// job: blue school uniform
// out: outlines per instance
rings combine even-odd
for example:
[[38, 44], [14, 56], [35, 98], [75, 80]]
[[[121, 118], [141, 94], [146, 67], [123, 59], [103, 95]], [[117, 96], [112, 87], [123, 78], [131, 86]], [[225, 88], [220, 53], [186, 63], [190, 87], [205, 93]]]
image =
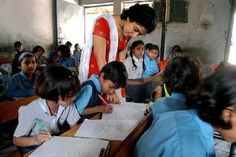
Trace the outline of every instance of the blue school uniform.
[[85, 108], [89, 107], [93, 107], [97, 106], [101, 104], [101, 101], [98, 96], [100, 94], [102, 94], [102, 91], [98, 76], [98, 75], [93, 74], [90, 78], [89, 80], [85, 81], [82, 85], [82, 87], [80, 91], [77, 95], [76, 97], [75, 104], [78, 112], [81, 113], [83, 112]]
[[69, 57], [64, 57], [66, 58], [60, 58], [59, 60], [59, 64], [61, 64], [66, 67], [68, 68], [71, 67], [75, 67], [75, 63], [73, 58]]
[[151, 76], [153, 76], [159, 72], [159, 69], [157, 63], [155, 59], [150, 59], [147, 54], [147, 53], [144, 54], [144, 58], [145, 70], [143, 72], [142, 76], [143, 78], [147, 78]]
[[33, 79], [29, 81], [27, 77], [22, 71], [18, 73], [14, 75], [13, 75], [8, 85], [8, 88], [6, 92], [6, 96], [10, 98], [16, 97], [19, 98], [24, 97], [31, 96], [35, 95], [34, 88], [36, 81], [38, 77], [38, 73], [34, 73]]
[[152, 108], [153, 119], [156, 119], [159, 114], [171, 111], [182, 110], [188, 109], [187, 108], [186, 104], [185, 106], [186, 99], [185, 95], [182, 93], [177, 93], [173, 92], [172, 91], [171, 96], [167, 97], [163, 97], [156, 100], [153, 105]]
[[160, 115], [158, 120], [154, 120], [152, 124], [148, 130], [144, 133], [138, 141], [135, 147], [134, 152], [134, 157], [195, 157], [215, 157], [214, 143], [213, 139], [214, 131], [211, 125], [201, 120], [195, 110], [186, 110], [184, 111], [179, 111], [167, 112]]

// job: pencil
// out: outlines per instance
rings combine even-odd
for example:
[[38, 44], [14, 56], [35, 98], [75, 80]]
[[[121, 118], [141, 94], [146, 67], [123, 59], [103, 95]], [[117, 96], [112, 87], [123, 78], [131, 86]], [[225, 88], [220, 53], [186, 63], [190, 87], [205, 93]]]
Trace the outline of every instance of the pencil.
[[108, 104], [101, 95], [98, 95], [98, 96], [102, 102], [106, 105], [108, 105]]

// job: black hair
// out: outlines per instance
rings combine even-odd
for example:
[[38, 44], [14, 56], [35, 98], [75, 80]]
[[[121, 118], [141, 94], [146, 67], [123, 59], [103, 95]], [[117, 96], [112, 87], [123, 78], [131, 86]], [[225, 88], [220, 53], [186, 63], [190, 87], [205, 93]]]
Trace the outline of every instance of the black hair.
[[157, 25], [157, 21], [154, 9], [147, 5], [148, 4], [143, 4], [141, 5], [137, 3], [129, 8], [130, 9], [124, 10], [121, 14], [121, 19], [123, 20], [127, 20], [128, 17], [131, 22], [135, 22], [144, 27], [147, 31], [147, 33], [149, 33], [153, 31], [156, 27]]
[[58, 102], [60, 95], [62, 98], [62, 100], [75, 94], [80, 88], [80, 83], [78, 77], [74, 75], [71, 71], [66, 68], [62, 66], [56, 65], [52, 65], [43, 70], [43, 71], [40, 75], [36, 83], [35, 88], [35, 93], [40, 97], [47, 100], [51, 100], [57, 102]]
[[225, 129], [231, 129], [232, 125], [229, 123], [225, 122], [222, 118], [222, 111], [228, 107], [233, 106], [236, 104], [236, 67], [225, 67], [210, 76], [206, 78], [201, 88], [199, 93], [195, 98], [195, 103], [193, 103], [191, 107], [192, 107], [196, 108], [202, 120], [207, 122], [213, 125], [213, 126], [217, 126], [222, 128]]
[[[131, 68], [137, 69], [137, 64], [136, 66], [135, 62], [133, 58], [133, 54], [135, 49], [138, 45], [144, 45], [144, 42], [141, 40], [137, 40], [133, 42], [130, 48], [130, 54], [132, 61], [133, 67]], [[145, 65], [143, 60], [143, 71], [145, 69]]]
[[150, 50], [148, 51], [153, 50], [157, 50], [158, 52], [157, 58], [158, 56], [159, 58], [159, 47], [156, 45], [151, 43], [147, 43], [145, 46], [145, 50]]
[[45, 52], [44, 48], [42, 46], [38, 45], [34, 47], [32, 51], [33, 53], [37, 53], [41, 48], [43, 52]]
[[104, 79], [106, 80], [110, 80], [115, 84], [116, 88], [125, 87], [127, 82], [128, 76], [125, 65], [121, 62], [115, 61], [113, 61], [109, 63], [104, 66], [100, 72], [101, 73], [99, 74], [104, 73]]
[[70, 47], [69, 48], [73, 45], [72, 44], [70, 41], [68, 41], [64, 44]]
[[19, 41], [16, 41], [14, 44], [14, 48], [21, 46], [23, 44]]
[[61, 45], [57, 47], [56, 52], [61, 51], [63, 59], [65, 57], [70, 57], [71, 56], [70, 49], [68, 45]]
[[170, 87], [171, 92], [174, 92], [187, 94], [192, 90], [196, 89], [196, 87], [198, 87], [202, 81], [203, 77], [203, 68], [202, 64], [198, 58], [191, 58], [188, 56], [176, 56], [178, 57], [174, 57], [167, 65], [163, 73], [163, 77], [164, 81], [169, 89]]
[[145, 48], [146, 50], [150, 48], [152, 45], [152, 43], [147, 43], [145, 46]]
[[174, 45], [172, 48], [172, 53], [175, 53], [178, 52], [176, 53], [180, 52], [181, 54], [182, 50], [181, 47], [178, 45]]

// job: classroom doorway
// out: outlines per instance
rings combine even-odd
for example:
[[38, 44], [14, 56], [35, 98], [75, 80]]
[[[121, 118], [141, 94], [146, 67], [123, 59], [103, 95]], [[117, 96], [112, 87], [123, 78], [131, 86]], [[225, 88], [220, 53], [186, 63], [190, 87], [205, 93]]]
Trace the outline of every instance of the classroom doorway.
[[104, 14], [111, 14], [112, 16], [113, 12], [113, 4], [105, 4], [103, 5], [87, 6], [83, 7], [85, 8], [85, 42], [87, 41], [90, 33], [91, 33], [95, 20], [99, 15]]

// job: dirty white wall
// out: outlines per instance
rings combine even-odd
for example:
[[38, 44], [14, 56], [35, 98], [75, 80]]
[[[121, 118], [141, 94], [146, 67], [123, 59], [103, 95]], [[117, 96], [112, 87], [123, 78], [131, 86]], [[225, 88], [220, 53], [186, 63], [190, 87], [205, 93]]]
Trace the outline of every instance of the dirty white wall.
[[[186, 53], [199, 55], [208, 69], [211, 63], [219, 62], [224, 59], [224, 52], [226, 44], [226, 39], [228, 31], [230, 12], [230, 0], [189, 0], [189, 6], [188, 23], [167, 23], [167, 27], [165, 47], [165, 55], [166, 57], [173, 45], [177, 44], [181, 46]], [[52, 11], [54, 0], [0, 0], [0, 50], [9, 49], [13, 44], [15, 40], [21, 40], [26, 47], [30, 47], [37, 43], [48, 47], [52, 46], [54, 41], [53, 32], [53, 11]], [[159, 23], [157, 29], [149, 35], [145, 35], [143, 38], [145, 42], [152, 42], [158, 44], [160, 47], [161, 37], [161, 27]], [[200, 24], [200, 19], [201, 15], [209, 15], [213, 16], [213, 20], [212, 24], [206, 27]], [[118, 6], [120, 0], [114, 0], [114, 12], [119, 13], [120, 4]], [[64, 0], [76, 4], [77, 4], [78, 0]], [[97, 3], [106, 2], [112, 2], [109, 0], [98, 0]], [[80, 0], [79, 3], [88, 3], [88, 0]], [[96, 0], [90, 0], [95, 4]]]
[[47, 48], [51, 47], [53, 43], [53, 12], [52, 10], [53, 0], [1, 0], [0, 3], [0, 49], [0, 53], [7, 52], [13, 50], [13, 45], [15, 40], [20, 40], [26, 49], [29, 50], [36, 44], [40, 44]]
[[[229, 23], [230, 13], [230, 0], [189, 0], [189, 6], [188, 23], [167, 23], [166, 39], [165, 44], [165, 57], [170, 52], [173, 45], [177, 44], [182, 47], [184, 52], [191, 54], [197, 55], [200, 57], [206, 68], [206, 73], [210, 73], [210, 65], [213, 63], [218, 63], [224, 60], [224, 54], [226, 43]], [[157, 29], [149, 35], [146, 35], [144, 38], [146, 42], [154, 42], [160, 45], [161, 35], [161, 28], [159, 24]], [[207, 26], [201, 25], [200, 20], [200, 15], [208, 15], [213, 16], [213, 23]]]

